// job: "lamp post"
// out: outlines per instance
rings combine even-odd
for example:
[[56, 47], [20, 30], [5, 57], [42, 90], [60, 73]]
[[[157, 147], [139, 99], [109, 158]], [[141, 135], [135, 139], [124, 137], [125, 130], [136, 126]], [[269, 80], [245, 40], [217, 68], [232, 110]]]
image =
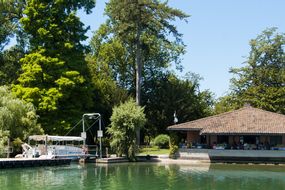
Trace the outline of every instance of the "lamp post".
[[82, 130], [81, 137], [84, 138], [83, 145], [85, 148], [86, 142], [86, 136], [85, 127], [84, 118], [85, 114], [83, 114], [82, 119], [83, 129]]
[[84, 138], [84, 142], [83, 143], [85, 147], [86, 143], [86, 139], [85, 124], [84, 119], [86, 115], [87, 117], [88, 115], [89, 119], [94, 119], [99, 120], [99, 130], [97, 132], [97, 137], [99, 137], [99, 155], [101, 159], [102, 157], [102, 142], [103, 132], [101, 128], [101, 115], [98, 113], [85, 113], [85, 115], [84, 113], [82, 117], [83, 125], [83, 131], [81, 136]]
[[174, 113], [174, 123], [175, 125], [178, 121], [178, 119], [176, 115], [176, 110]]

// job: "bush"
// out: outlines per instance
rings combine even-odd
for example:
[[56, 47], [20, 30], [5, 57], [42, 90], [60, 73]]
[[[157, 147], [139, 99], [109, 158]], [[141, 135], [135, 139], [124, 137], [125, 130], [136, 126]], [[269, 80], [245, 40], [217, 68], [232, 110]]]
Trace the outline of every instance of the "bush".
[[160, 148], [169, 148], [169, 140], [170, 140], [169, 136], [165, 134], [160, 134], [162, 135], [158, 135], [154, 140], [154, 145], [158, 146]]
[[133, 99], [131, 99], [123, 103], [118, 106], [113, 108], [113, 112], [111, 118], [111, 126], [107, 128], [107, 133], [111, 136], [110, 141], [110, 145], [112, 149], [116, 152], [116, 154], [120, 156], [124, 154], [129, 160], [133, 161], [136, 159], [135, 154], [138, 150], [136, 142], [136, 133], [137, 129], [141, 129], [145, 124], [146, 120], [144, 112], [144, 108], [137, 105]]
[[170, 146], [170, 150], [169, 157], [172, 158], [176, 158], [176, 154], [178, 151], [178, 146], [176, 145], [172, 145]]
[[178, 139], [177, 134], [174, 133], [170, 133], [170, 144], [169, 142], [170, 150], [169, 157], [175, 159], [176, 157], [176, 153], [178, 152], [178, 148], [177, 143], [178, 145]]

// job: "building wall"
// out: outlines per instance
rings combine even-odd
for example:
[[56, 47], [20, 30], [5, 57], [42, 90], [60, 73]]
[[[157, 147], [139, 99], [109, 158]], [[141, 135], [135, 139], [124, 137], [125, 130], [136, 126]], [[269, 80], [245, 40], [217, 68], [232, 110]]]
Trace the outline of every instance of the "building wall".
[[194, 143], [192, 142], [199, 143], [200, 141], [200, 134], [199, 136], [200, 131], [188, 131], [187, 134], [187, 143]]

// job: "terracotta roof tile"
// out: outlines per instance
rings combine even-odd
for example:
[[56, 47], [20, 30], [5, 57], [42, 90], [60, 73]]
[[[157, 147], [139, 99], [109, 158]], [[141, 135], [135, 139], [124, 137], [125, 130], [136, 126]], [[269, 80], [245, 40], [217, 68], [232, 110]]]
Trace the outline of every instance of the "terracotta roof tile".
[[285, 115], [275, 113], [247, 106], [243, 108], [233, 111], [224, 113], [217, 115], [204, 118], [168, 127], [168, 130], [182, 130], [186, 131], [193, 130], [200, 130], [200, 134], [285, 134]]

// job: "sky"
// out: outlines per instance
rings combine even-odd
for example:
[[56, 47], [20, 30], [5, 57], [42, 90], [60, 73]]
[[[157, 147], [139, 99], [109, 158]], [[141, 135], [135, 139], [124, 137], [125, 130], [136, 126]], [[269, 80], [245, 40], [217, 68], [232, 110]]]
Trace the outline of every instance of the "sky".
[[[200, 90], [209, 90], [214, 93], [216, 98], [226, 95], [230, 89], [230, 79], [234, 76], [228, 71], [232, 68], [238, 68], [243, 66], [250, 51], [249, 41], [255, 38], [267, 28], [273, 27], [277, 27], [279, 33], [285, 33], [285, 13], [284, 9], [285, 5], [285, 0], [192, 0], [168, 0], [170, 7], [179, 9], [189, 15], [188, 22], [178, 20], [173, 23], [177, 26], [179, 32], [183, 34], [183, 40], [186, 46], [186, 54], [183, 55], [181, 64], [184, 68], [183, 73], [177, 72], [178, 76], [182, 76], [188, 72], [193, 72], [200, 75], [203, 79], [200, 83]], [[86, 26], [90, 26], [90, 30], [86, 33], [89, 38], [85, 43], [90, 42], [93, 33], [107, 18], [104, 14], [105, 3], [109, 0], [96, 0], [96, 6], [93, 10], [92, 14], [87, 15], [81, 11], [77, 14]], [[8, 48], [15, 43], [15, 39], [13, 39]]]
[[[230, 79], [234, 76], [228, 71], [232, 67], [242, 67], [250, 51], [249, 40], [256, 38], [264, 29], [272, 27], [278, 27], [278, 32], [283, 33], [285, 30], [285, 13], [284, 9], [285, 5], [285, 0], [193, 0], [169, 0], [169, 6], [180, 9], [190, 16], [187, 23], [179, 20], [175, 21], [178, 31], [183, 34], [183, 40], [186, 46], [187, 53], [182, 56], [182, 64], [185, 70], [181, 73], [177, 74], [181, 76], [188, 72], [193, 72], [200, 75], [203, 79], [200, 83], [200, 90], [208, 89], [215, 94], [216, 98], [225, 95], [229, 91], [230, 83]], [[92, 37], [93, 32], [106, 20], [106, 16], [103, 15], [105, 4], [108, 0], [97, 0], [97, 3], [91, 15], [79, 14], [83, 22], [91, 27], [88, 36]]]

